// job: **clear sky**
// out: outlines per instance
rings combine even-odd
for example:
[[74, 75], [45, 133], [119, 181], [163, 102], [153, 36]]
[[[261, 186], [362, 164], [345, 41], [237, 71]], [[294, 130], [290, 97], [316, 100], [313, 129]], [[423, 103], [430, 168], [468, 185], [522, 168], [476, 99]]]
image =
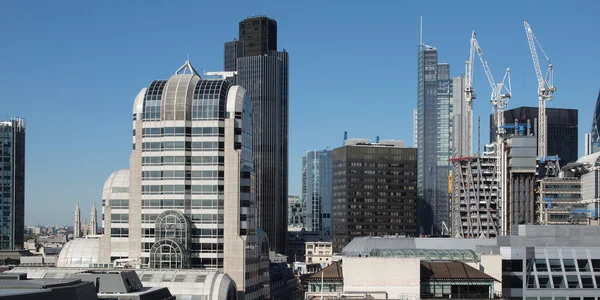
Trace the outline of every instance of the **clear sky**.
[[[290, 169], [289, 194], [299, 194], [301, 188], [300, 167], [302, 154], [311, 149], [335, 148], [342, 144], [344, 130], [351, 137], [391, 139], [402, 139], [412, 146], [412, 112], [416, 105], [416, 57], [419, 38], [419, 17], [424, 16], [424, 43], [438, 47], [440, 62], [451, 63], [451, 76], [463, 74], [471, 31], [475, 29], [486, 57], [497, 80], [501, 79], [506, 66], [512, 69], [513, 97], [508, 106], [537, 106], [536, 80], [522, 22], [526, 19], [555, 66], [555, 83], [559, 90], [548, 107], [579, 108], [579, 152], [583, 155], [583, 134], [588, 131], [600, 83], [600, 62], [597, 55], [600, 48], [600, 20], [597, 16], [600, 6], [598, 1], [365, 1], [116, 1], [3, 1], [0, 16], [0, 115], [27, 118], [26, 224], [72, 224], [75, 202], [81, 202], [82, 218], [87, 217], [93, 201], [100, 207], [102, 186], [112, 171], [128, 167], [131, 145], [133, 100], [139, 90], [155, 79], [168, 79], [189, 55], [196, 69], [222, 70], [223, 43], [238, 37], [238, 22], [250, 15], [266, 15], [278, 21], [278, 47], [290, 52]], [[475, 106], [475, 116], [482, 116], [482, 141], [488, 141], [489, 86], [478, 60], [475, 71], [475, 89], [479, 96]]]

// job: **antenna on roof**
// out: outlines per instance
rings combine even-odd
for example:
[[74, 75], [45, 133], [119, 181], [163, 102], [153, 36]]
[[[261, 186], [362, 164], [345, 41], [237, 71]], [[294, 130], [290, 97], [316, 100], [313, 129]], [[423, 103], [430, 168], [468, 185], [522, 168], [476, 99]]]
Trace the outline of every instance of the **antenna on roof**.
[[420, 45], [423, 45], [423, 18], [421, 15], [420, 20]]

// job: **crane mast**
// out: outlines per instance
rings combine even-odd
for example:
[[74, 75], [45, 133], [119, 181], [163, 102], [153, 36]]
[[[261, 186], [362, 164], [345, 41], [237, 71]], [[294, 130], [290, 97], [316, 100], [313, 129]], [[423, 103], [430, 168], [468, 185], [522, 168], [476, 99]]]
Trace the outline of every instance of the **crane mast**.
[[[554, 86], [553, 79], [553, 66], [540, 44], [535, 37], [528, 23], [524, 20], [524, 25], [527, 37], [532, 59], [534, 66], [538, 83], [538, 98], [539, 104], [538, 111], [538, 157], [546, 157], [547, 153], [547, 132], [546, 101], [552, 101], [554, 92], [558, 89]], [[545, 75], [543, 77], [537, 53], [536, 42], [548, 62], [548, 68]]]
[[470, 52], [468, 60], [465, 64], [465, 79], [466, 77], [465, 89], [466, 113], [466, 131], [468, 144], [467, 147], [466, 152], [468, 155], [473, 154], [472, 144], [473, 142], [473, 129], [472, 106], [472, 102], [476, 97], [473, 86], [473, 75], [474, 55], [476, 39], [475, 38], [476, 33], [473, 30], [470, 45]]
[[504, 139], [504, 109], [508, 104], [509, 99], [512, 97], [512, 91], [510, 77], [510, 69], [507, 69], [503, 78], [502, 82], [498, 83], [494, 80], [492, 73], [487, 62], [484, 57], [483, 52], [477, 40], [474, 37], [472, 44], [477, 52], [491, 88], [491, 101], [493, 113], [493, 120], [496, 131], [496, 153], [497, 157], [496, 164], [496, 170], [498, 186], [498, 202], [501, 206], [503, 215], [502, 220], [506, 219], [507, 196], [505, 172], [506, 168], [506, 159], [504, 155], [504, 150], [505, 146]]

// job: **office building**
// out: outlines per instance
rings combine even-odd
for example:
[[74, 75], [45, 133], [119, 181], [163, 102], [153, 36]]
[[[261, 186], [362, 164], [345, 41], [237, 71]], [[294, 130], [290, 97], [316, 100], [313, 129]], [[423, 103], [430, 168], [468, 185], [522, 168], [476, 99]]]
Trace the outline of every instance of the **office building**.
[[2, 229], [0, 233], [0, 250], [14, 250], [23, 248], [24, 231], [25, 199], [25, 120], [20, 118], [10, 118], [0, 121], [0, 186], [2, 190], [0, 197], [2, 204], [0, 208], [1, 215], [0, 220], [0, 226]]
[[417, 235], [417, 195], [416, 191], [417, 149], [404, 147], [403, 141], [382, 141], [378, 143], [371, 143], [367, 140], [359, 139], [349, 139], [344, 146], [337, 148], [333, 150], [333, 205], [332, 212], [333, 234], [333, 251], [338, 252], [355, 237], [374, 235], [390, 235], [394, 234], [412, 236]]
[[244, 56], [244, 43], [237, 40], [233, 40], [224, 44], [224, 71], [237, 71], [237, 59]]
[[288, 198], [288, 228], [305, 228], [305, 207], [304, 202], [299, 196], [289, 195]]
[[186, 62], [169, 80], [155, 80], [147, 88], [143, 88], [135, 99], [133, 113], [133, 149], [130, 159], [130, 169], [115, 172], [106, 181], [103, 192], [104, 229], [106, 234], [101, 243], [99, 263], [107, 263], [126, 259], [133, 260], [143, 268], [160, 269], [179, 269], [200, 268], [221, 270], [233, 278], [240, 294], [251, 300], [267, 296], [268, 288], [263, 285], [268, 281], [268, 256], [263, 260], [264, 250], [268, 254], [266, 239], [256, 225], [256, 204], [253, 193], [254, 179], [252, 148], [252, 106], [244, 88], [223, 79], [202, 79], [190, 63]]
[[332, 150], [315, 150], [313, 151], [308, 151], [302, 159], [302, 198], [305, 204], [306, 213], [305, 226], [307, 231], [316, 231], [320, 232], [325, 236], [331, 236], [332, 225], [331, 221], [332, 193]]
[[244, 56], [253, 56], [268, 55], [270, 51], [277, 51], [277, 21], [264, 16], [256, 16], [247, 18], [239, 23], [239, 38], [244, 44]]
[[[547, 122], [547, 156], [559, 155], [561, 166], [571, 162], [575, 162], [578, 158], [578, 110], [574, 109], [550, 108], [546, 108]], [[533, 134], [537, 135], [537, 129], [538, 107], [519, 107], [513, 109], [504, 111], [505, 124], [525, 123], [528, 121], [533, 125]], [[490, 142], [496, 141], [496, 129], [490, 124]], [[490, 115], [490, 123], [492, 125], [493, 115]]]
[[[275, 20], [262, 16], [248, 18], [240, 22], [239, 42], [228, 42], [225, 46], [225, 67], [230, 71], [233, 66], [232, 61], [236, 61], [236, 83], [246, 88], [247, 92], [251, 99], [253, 112], [253, 149], [256, 184], [255, 194], [258, 205], [258, 225], [266, 231], [271, 249], [282, 254], [286, 253], [288, 178], [288, 55], [285, 50], [277, 52], [277, 24]], [[241, 58], [242, 48], [244, 54]]]
[[452, 89], [450, 75], [449, 64], [438, 64], [438, 49], [432, 46], [425, 45], [421, 43], [418, 47], [418, 74], [417, 78], [418, 86], [417, 131], [418, 165], [418, 193], [419, 201], [418, 218], [419, 222], [418, 229], [420, 234], [439, 234], [448, 222], [449, 211], [448, 200], [448, 177], [450, 170], [448, 160], [451, 154], [451, 127], [450, 117]]

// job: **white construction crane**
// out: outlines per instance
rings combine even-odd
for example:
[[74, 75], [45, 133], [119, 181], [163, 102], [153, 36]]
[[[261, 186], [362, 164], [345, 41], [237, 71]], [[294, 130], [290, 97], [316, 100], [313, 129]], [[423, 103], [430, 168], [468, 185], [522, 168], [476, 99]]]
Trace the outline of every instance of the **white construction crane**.
[[[558, 89], [554, 86], [553, 79], [554, 79], [553, 72], [553, 65], [534, 35], [528, 23], [524, 20], [524, 25], [532, 58], [536, 73], [538, 84], [538, 95], [539, 99], [538, 118], [538, 157], [546, 157], [547, 153], [546, 149], [547, 145], [546, 105], [546, 101], [552, 101], [554, 92]], [[542, 73], [536, 49], [536, 42], [548, 62], [548, 68], [544, 77]]]
[[473, 30], [472, 35], [470, 42], [470, 51], [469, 58], [465, 64], [465, 100], [467, 105], [466, 108], [466, 118], [467, 122], [466, 126], [467, 142], [468, 140], [466, 152], [468, 156], [473, 154], [472, 144], [473, 142], [473, 129], [472, 106], [472, 102], [476, 97], [473, 86], [473, 75], [474, 55], [476, 39], [475, 38], [476, 33]]

